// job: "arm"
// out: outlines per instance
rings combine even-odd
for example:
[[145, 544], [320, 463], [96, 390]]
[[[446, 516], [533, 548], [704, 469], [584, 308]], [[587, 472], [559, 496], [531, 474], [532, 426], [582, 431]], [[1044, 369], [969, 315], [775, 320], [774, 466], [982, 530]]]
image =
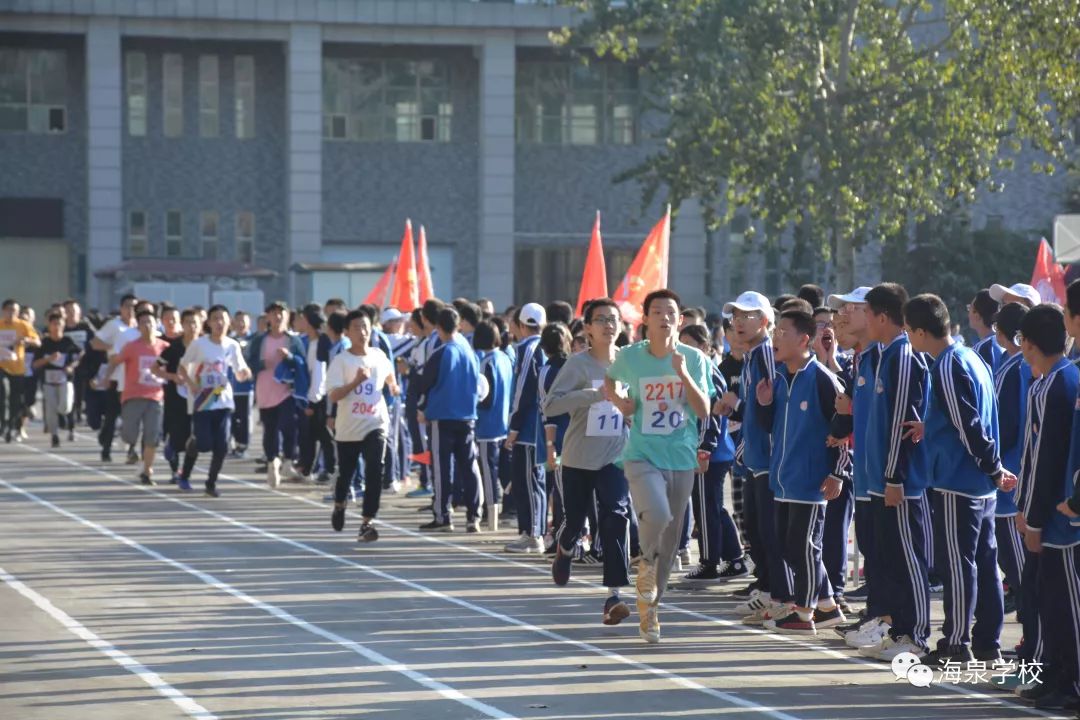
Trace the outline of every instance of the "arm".
[[494, 362], [490, 357], [483, 363], [482, 370], [485, 378], [488, 383], [489, 390], [485, 398], [478, 402], [478, 410], [488, 410], [492, 408], [494, 399], [495, 376], [494, 371]]
[[1020, 412], [1020, 403], [1024, 401], [1020, 396], [1019, 386], [1020, 380], [1020, 364], [1012, 364], [995, 379], [995, 393], [997, 398], [999, 423], [999, 436], [1001, 448], [1006, 449], [1015, 447], [1021, 441]]
[[984, 426], [978, 409], [975, 388], [972, 380], [956, 358], [952, 357], [947, 364], [942, 363], [936, 381], [932, 385], [932, 390], [940, 393], [952, 424], [958, 433], [960, 440], [966, 451], [975, 460], [982, 472], [996, 479], [1002, 472], [998, 447], [992, 436], [992, 430]]
[[592, 388], [586, 373], [580, 368], [580, 364], [575, 362], [571, 358], [556, 376], [546, 395], [543, 407], [543, 411], [546, 416], [555, 416], [569, 413], [574, 410], [588, 407], [605, 399], [601, 388]]
[[519, 365], [518, 374], [515, 384], [515, 391], [511, 409], [509, 429], [516, 435], [521, 431], [526, 414], [537, 411], [538, 371], [535, 356], [537, 349], [535, 344], [528, 354]]
[[[835, 414], [834, 409], [837, 396], [841, 394], [843, 389], [838, 378], [819, 371], [817, 378], [817, 390], [819, 405], [823, 418], [823, 422], [831, 428]], [[829, 460], [830, 476], [841, 481], [849, 480], [851, 476], [851, 458], [847, 443], [827, 447]]]
[[892, 419], [887, 434], [888, 450], [885, 469], [885, 482], [887, 486], [903, 487], [910, 453], [913, 447], [913, 441], [903, 439], [906, 432], [904, 422], [920, 420], [921, 396], [924, 373], [920, 371], [921, 365], [911, 352], [902, 352], [887, 372], [889, 381], [887, 390], [889, 415]]
[[1072, 420], [1074, 402], [1063, 393], [1063, 384], [1058, 376], [1054, 385], [1045, 396], [1045, 407], [1040, 428], [1041, 437], [1037, 446], [1038, 452], [1032, 486], [1020, 510], [1025, 518], [1028, 531], [1039, 534], [1056, 511], [1056, 507], [1061, 499], [1062, 478], [1067, 475]]
[[437, 350], [427, 360], [419, 376], [414, 382], [416, 387], [418, 400], [418, 408], [422, 409], [426, 407], [427, 395], [436, 384], [439, 378], [441, 362], [445, 353]]
[[700, 420], [706, 419], [710, 413], [710, 404], [708, 398], [709, 381], [706, 368], [695, 362], [692, 367], [687, 358], [676, 350], [672, 355], [673, 364], [677, 374], [684, 385], [687, 402], [695, 416]]

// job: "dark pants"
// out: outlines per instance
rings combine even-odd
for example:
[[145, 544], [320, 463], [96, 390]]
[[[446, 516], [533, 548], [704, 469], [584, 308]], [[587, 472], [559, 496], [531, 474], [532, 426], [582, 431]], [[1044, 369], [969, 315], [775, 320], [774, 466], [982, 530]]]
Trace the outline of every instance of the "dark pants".
[[546, 501], [546, 477], [544, 464], [538, 462], [537, 450], [536, 446], [519, 443], [514, 445], [512, 456], [512, 494], [516, 503], [519, 534], [540, 537], [544, 534], [547, 514]]
[[108, 391], [94, 389], [87, 387], [85, 394], [85, 419], [88, 427], [96, 432], [100, 431], [102, 426], [105, 403]]
[[777, 527], [781, 535], [784, 558], [793, 575], [793, 601], [799, 608], [815, 608], [819, 600], [831, 598], [833, 593], [822, 558], [822, 542], [827, 504], [783, 502], [777, 501], [775, 510]]
[[1043, 547], [1038, 577], [1039, 613], [1044, 627], [1050, 629], [1045, 635], [1046, 651], [1045, 660], [1058, 671], [1059, 690], [1075, 696], [1080, 695], [1080, 546], [1065, 548]]
[[[410, 437], [413, 454], [419, 455], [425, 452], [428, 448], [424, 432], [425, 428], [421, 426], [418, 420], [418, 411], [414, 400], [408, 398], [406, 405], [406, 420]], [[418, 481], [421, 487], [429, 487], [429, 467], [421, 463], [419, 466]]]
[[1040, 569], [1043, 553], [1030, 553], [1025, 546], [1018, 603], [1019, 615], [1023, 630], [1022, 634], [1023, 642], [1017, 658], [1029, 662], [1044, 662], [1046, 658], [1046, 647], [1040, 613]]
[[28, 417], [30, 411], [36, 403], [39, 383], [39, 377], [33, 376], [24, 376], [22, 385], [23, 391], [23, 416]]
[[104, 397], [101, 427], [99, 434], [99, 443], [103, 451], [110, 452], [116, 428], [116, 422], [121, 410], [121, 394], [117, 389], [116, 382], [110, 382], [108, 389], [104, 391]]
[[433, 507], [434, 518], [441, 522], [449, 522], [454, 484], [461, 488], [461, 505], [465, 505], [468, 522], [479, 518], [482, 497], [473, 424], [469, 421], [451, 420], [438, 420], [430, 422], [431, 430], [430, 440], [432, 457], [434, 502]]
[[935, 491], [933, 497], [937, 561], [936, 566], [943, 575], [945, 620], [942, 629], [945, 638], [939, 644], [950, 647], [971, 645], [974, 651], [999, 649], [1004, 617], [1003, 595], [998, 575], [998, 561], [994, 522], [996, 496], [980, 499]]
[[[0, 414], [7, 408], [3, 423], [10, 433], [13, 429], [17, 432], [21, 425], [21, 421], [25, 412], [24, 404], [25, 396], [24, 386], [27, 379], [22, 375], [10, 374], [4, 371], [0, 371]], [[6, 389], [4, 382], [6, 378]]]
[[[552, 523], [551, 527], [557, 532], [562, 526], [565, 516], [565, 511], [564, 500], [562, 490], [562, 483], [563, 479], [561, 466], [557, 466], [554, 470], [545, 470], [550, 480], [547, 484], [548, 493], [547, 502], [552, 515]], [[584, 536], [580, 532], [577, 537], [579, 539]], [[546, 516], [543, 523], [546, 525]]]
[[721, 560], [728, 561], [742, 557], [742, 549], [734, 522], [723, 504], [724, 485], [731, 469], [731, 462], [714, 462], [709, 465], [707, 473], [695, 475], [695, 485], [691, 498], [693, 510], [699, 532], [698, 539], [698, 549], [701, 562], [707, 565], [717, 565]]
[[502, 487], [500, 483], [500, 469], [503, 441], [499, 440], [486, 440], [477, 442], [480, 468], [485, 502], [492, 505], [502, 503]]
[[207, 411], [196, 412], [193, 418], [194, 436], [198, 452], [211, 452], [211, 459], [206, 486], [210, 488], [214, 488], [228, 451], [232, 411], [227, 409], [220, 409]]
[[291, 396], [275, 407], [260, 409], [260, 417], [263, 427], [263, 448], [268, 462], [282, 455], [287, 459], [293, 459], [296, 443], [296, 402]]
[[301, 414], [299, 418], [299, 464], [302, 474], [307, 475], [314, 471], [317, 454], [317, 449], [321, 449], [324, 461], [324, 470], [331, 475], [335, 471], [336, 462], [333, 437], [327, 426], [327, 403], [326, 398], [309, 406], [312, 411], [312, 415]]
[[874, 505], [872, 500], [857, 500], [854, 504], [855, 529], [859, 552], [863, 557], [863, 571], [864, 581], [867, 587], [866, 602], [866, 612], [869, 617], [878, 618], [888, 615], [889, 610], [885, 603], [882, 589], [884, 581], [880, 578], [874, 521]]
[[881, 572], [883, 599], [893, 620], [889, 634], [895, 639], [906, 636], [921, 647], [925, 647], [930, 633], [930, 601], [928, 579], [928, 549], [926, 542], [925, 523], [929, 520], [926, 516], [925, 496], [914, 500], [905, 500], [897, 507], [886, 507], [883, 497], [874, 496], [871, 501], [875, 508], [874, 525]]
[[761, 591], [766, 592], [776, 601], [790, 601], [794, 595], [790, 583], [789, 571], [783, 558], [780, 536], [777, 530], [775, 515], [776, 503], [767, 472], [752, 475], [744, 485], [743, 501], [747, 527], [750, 535], [751, 555], [758, 570], [758, 586]]
[[572, 551], [585, 528], [586, 520], [595, 501], [597, 508], [597, 528], [593, 529], [594, 537], [599, 537], [603, 550], [603, 583], [605, 587], [614, 588], [629, 585], [628, 570], [628, 552], [630, 517], [631, 512], [628, 483], [622, 470], [612, 463], [598, 470], [588, 470], [566, 467], [562, 469], [563, 500], [565, 507], [563, 523], [557, 534], [561, 547], [568, 553]]
[[1020, 589], [1025, 557], [1025, 550], [1022, 537], [1016, 528], [1014, 516], [1004, 517], [995, 517], [995, 531], [998, 548], [998, 562], [1011, 592], [1018, 596]]
[[387, 441], [383, 429], [370, 432], [362, 441], [337, 441], [338, 474], [334, 494], [336, 503], [345, 503], [348, 496], [349, 486], [357, 470], [360, 459], [363, 458], [364, 472], [364, 489], [362, 513], [365, 518], [375, 518], [379, 509], [383, 482], [384, 464]]
[[834, 593], [838, 598], [844, 594], [848, 565], [848, 541], [853, 512], [854, 498], [852, 481], [843, 482], [839, 496], [827, 503], [822, 544], [823, 561]]
[[185, 479], [190, 479], [191, 474], [198, 455], [196, 444], [192, 442], [192, 417], [187, 414], [186, 403], [175, 405], [169, 404], [165, 406], [164, 423], [164, 431], [167, 436], [171, 452], [169, 458], [170, 468], [175, 474], [180, 468], [180, 460], [183, 455], [183, 467], [179, 474]]
[[249, 394], [238, 394], [234, 396], [235, 410], [232, 416], [231, 423], [231, 431], [232, 437], [239, 449], [246, 449], [250, 441], [250, 414], [251, 400], [252, 396]]

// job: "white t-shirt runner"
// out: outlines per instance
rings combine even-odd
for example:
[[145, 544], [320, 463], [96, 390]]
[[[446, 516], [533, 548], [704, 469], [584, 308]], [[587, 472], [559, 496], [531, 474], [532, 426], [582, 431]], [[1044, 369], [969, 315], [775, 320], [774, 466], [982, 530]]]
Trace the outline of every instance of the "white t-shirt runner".
[[366, 368], [370, 375], [369, 379], [355, 388], [351, 394], [339, 400], [336, 406], [335, 425], [335, 438], [342, 442], [360, 442], [371, 432], [379, 429], [388, 430], [390, 421], [387, 407], [382, 391], [389, 377], [393, 375], [394, 369], [389, 359], [382, 350], [370, 346], [364, 355], [357, 355], [348, 350], [340, 353], [332, 360], [327, 375], [327, 393], [352, 383], [359, 368]]
[[188, 392], [188, 405], [189, 413], [218, 410], [235, 410], [232, 385], [229, 381], [229, 369], [235, 374], [248, 369], [239, 343], [232, 338], [223, 337], [220, 344], [213, 342], [207, 335], [198, 338], [187, 347], [181, 362], [189, 376], [198, 386], [199, 390], [194, 398]]

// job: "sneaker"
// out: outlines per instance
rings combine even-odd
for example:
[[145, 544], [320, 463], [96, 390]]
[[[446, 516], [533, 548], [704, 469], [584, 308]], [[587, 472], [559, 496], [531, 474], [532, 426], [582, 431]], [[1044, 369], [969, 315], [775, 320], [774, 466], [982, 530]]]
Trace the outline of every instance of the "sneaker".
[[187, 492], [192, 490], [189, 480], [182, 477], [178, 479], [177, 484], [178, 489], [182, 491]]
[[520, 554], [542, 554], [544, 550], [543, 540], [538, 537], [532, 537], [528, 535], [520, 535], [517, 539], [504, 546], [504, 551], [509, 553]]
[[677, 553], [673, 559], [671, 569], [671, 573], [677, 573], [683, 571], [683, 564], [680, 556]]
[[687, 547], [680, 550], [677, 556], [681, 563], [680, 567], [677, 569], [682, 570], [683, 566], [688, 566], [692, 564], [691, 552], [690, 548]]
[[324, 484], [330, 482], [331, 478], [331, 475], [325, 471], [321, 471], [315, 480], [317, 484]]
[[549, 543], [545, 541], [545, 548], [543, 552], [544, 555], [554, 557], [557, 552], [558, 544], [553, 540]]
[[852, 615], [853, 611], [851, 607], [848, 603], [844, 595], [839, 595], [834, 598], [834, 600], [837, 606], [844, 615]]
[[454, 528], [452, 521], [442, 522], [433, 519], [431, 522], [419, 526], [420, 531], [435, 532], [442, 532], [446, 533], [453, 532]]
[[129, 449], [127, 454], [126, 461], [126, 465], [134, 465], [138, 463], [140, 459], [138, 453], [133, 450], [134, 449]]
[[70, 429], [68, 435], [68, 441], [70, 442], [74, 442], [76, 438], [75, 437], [75, 431], [74, 429]]
[[363, 522], [358, 533], [358, 541], [368, 543], [376, 541], [379, 536], [377, 531], [373, 525], [368, 522]]
[[51, 441], [51, 447], [55, 449], [60, 447], [60, 437], [56, 434], [52, 434]]
[[1011, 590], [1004, 594], [1004, 614], [1009, 615], [1017, 611], [1017, 598], [1015, 593]]
[[552, 578], [555, 584], [559, 586], [566, 586], [570, 580], [572, 560], [572, 555], [566, 552], [556, 543], [556, 555], [551, 565]]
[[642, 560], [640, 552], [636, 554], [632, 554], [628, 565], [632, 568], [638, 568]]
[[204, 494], [209, 497], [215, 498], [219, 498], [221, 494], [220, 493], [215, 486], [209, 486], [209, 485], [205, 487]]
[[699, 562], [699, 564], [682, 578], [683, 581], [700, 585], [705, 585], [714, 584], [720, 581], [720, 573], [715, 565], [703, 562]]
[[922, 659], [926, 654], [926, 650], [918, 645], [907, 635], [895, 639], [890, 635], [886, 635], [878, 645], [860, 648], [859, 652], [862, 656], [887, 662], [891, 662], [893, 658], [903, 653], [911, 653]]
[[[744, 619], [744, 624], [759, 624], [765, 627], [773, 627], [778, 620], [787, 617], [789, 614], [794, 613], [794, 605], [789, 603], [780, 603], [772, 602], [769, 607], [759, 613], [756, 613]], [[755, 623], [754, 619], [760, 619], [760, 623]]]
[[[29, 436], [25, 428], [25, 427], [19, 429], [17, 438], [18, 442], [21, 442], [29, 440]], [[34, 419], [34, 414], [31, 408], [30, 417]]]
[[312, 482], [312, 476], [305, 474], [295, 467], [290, 470], [287, 480], [290, 482], [301, 483]]
[[887, 637], [890, 626], [877, 617], [869, 622], [861, 629], [848, 633], [845, 637], [845, 642], [849, 647], [860, 650], [864, 648], [877, 646]]
[[144, 471], [139, 473], [138, 477], [142, 485], [147, 486], [154, 486], [157, 484], [150, 475]]
[[849, 600], [864, 601], [868, 598], [868, 585], [865, 583], [854, 590], [845, 593], [845, 595]]
[[602, 624], [611, 626], [619, 624], [630, 615], [630, 610], [618, 595], [612, 595], [606, 601], [604, 605]]
[[984, 650], [973, 651], [973, 655], [975, 660], [986, 663], [987, 667], [993, 667], [997, 665], [1007, 664], [1002, 655], [1000, 649], [988, 649]]
[[335, 505], [332, 511], [331, 521], [331, 525], [334, 530], [338, 532], [343, 530], [345, 523], [345, 519], [346, 507], [344, 503], [338, 504], [335, 503]]
[[1015, 689], [1015, 694], [1022, 699], [1036, 702], [1043, 698], [1057, 693], [1056, 683], [1050, 682], [1039, 681], [1020, 686]]
[[434, 496], [432, 490], [426, 487], [420, 487], [406, 493], [405, 497], [410, 499], [415, 498], [426, 498]]
[[279, 487], [281, 480], [281, 462], [279, 458], [275, 458], [268, 463], [266, 471], [267, 481], [268, 486], [275, 489]]
[[730, 595], [736, 599], [745, 600], [749, 598], [758, 588], [756, 581], [740, 589], [731, 592]]
[[847, 618], [841, 609], [838, 606], [830, 610], [815, 609], [812, 618], [816, 628], [824, 629], [836, 627], [845, 623]]
[[466, 527], [466, 532], [470, 534], [477, 534], [481, 532], [480, 522], [479, 519], [473, 519], [475, 520], [468, 521]]
[[962, 667], [967, 667], [969, 663], [975, 659], [969, 646], [954, 646], [942, 645], [935, 650], [927, 654], [923, 660], [924, 664], [934, 667], [942, 667], [949, 663], [958, 663]]
[[655, 568], [643, 560], [639, 565], [637, 569], [635, 584], [639, 609], [639, 615], [642, 604], [649, 605], [656, 602], [658, 594], [656, 583], [656, 577]]
[[660, 640], [660, 624], [658, 618], [658, 609], [656, 604], [643, 602], [639, 594], [639, 596], [636, 602], [640, 620], [639, 625], [639, 633], [643, 640], [651, 644], [657, 644]]
[[732, 611], [739, 615], [749, 615], [761, 610], [765, 610], [770, 603], [770, 597], [765, 593], [755, 588], [748, 596], [746, 600], [736, 606]]
[[763, 624], [766, 629], [785, 634], [812, 635], [816, 635], [817, 632], [814, 619], [804, 620], [797, 613], [793, 611], [782, 617], [766, 619]]
[[719, 572], [719, 580], [726, 581], [742, 578], [748, 576], [750, 572], [744, 558], [737, 558], [723, 563]]
[[581, 565], [601, 565], [603, 562], [603, 557], [596, 550], [591, 548], [586, 551], [583, 546], [578, 546], [578, 549], [573, 558], [573, 563]]
[[943, 593], [944, 587], [942, 579], [935, 574], [930, 574], [928, 577], [929, 592], [934, 593]]
[[1074, 707], [1077, 700], [1077, 696], [1071, 693], [1055, 690], [1055, 691], [1036, 699], [1034, 705], [1036, 709], [1045, 710], [1063, 710], [1070, 706]]
[[100, 456], [101, 462], [106, 463], [112, 463], [111, 453], [107, 450], [102, 450]]

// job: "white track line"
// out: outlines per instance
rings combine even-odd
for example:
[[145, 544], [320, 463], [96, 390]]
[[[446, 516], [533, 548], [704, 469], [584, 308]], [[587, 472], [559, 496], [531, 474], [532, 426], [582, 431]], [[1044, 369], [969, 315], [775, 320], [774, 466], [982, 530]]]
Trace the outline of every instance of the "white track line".
[[474, 699], [451, 687], [369, 648], [293, 615], [278, 607], [259, 600], [210, 575], [155, 551], [98, 523], [82, 517], [7, 481], [0, 479], [0, 485], [36, 503], [135, 550], [161, 563], [169, 565], [195, 577], [203, 583], [253, 606], [277, 618], [343, 647], [393, 672], [401, 674], [446, 699], [458, 702], [490, 718], [510, 719], [515, 717], [490, 705]]
[[115, 647], [53, 604], [49, 599], [43, 596], [0, 567], [0, 580], [31, 602], [39, 609], [55, 620], [73, 634], [116, 663], [136, 676], [164, 697], [170, 700], [186, 714], [199, 720], [218, 720], [216, 716], [193, 700], [166, 682], [156, 673], [131, 656]]
[[[486, 608], [418, 583], [319, 549], [313, 546], [243, 522], [223, 514], [164, 493], [68, 458], [24, 444], [23, 448], [130, 486], [166, 500], [216, 518], [233, 526], [341, 564], [402, 585], [428, 596], [454, 604], [471, 611], [542, 636], [558, 643], [572, 646], [665, 679], [684, 688], [700, 692], [733, 705], [780, 720], [799, 720], [794, 716], [768, 706], [762, 705], [732, 694], [711, 688], [672, 672], [627, 657], [583, 641], [576, 640], [508, 615]], [[1, 480], [0, 484], [11, 485]], [[188, 568], [188, 572], [199, 572]]]

